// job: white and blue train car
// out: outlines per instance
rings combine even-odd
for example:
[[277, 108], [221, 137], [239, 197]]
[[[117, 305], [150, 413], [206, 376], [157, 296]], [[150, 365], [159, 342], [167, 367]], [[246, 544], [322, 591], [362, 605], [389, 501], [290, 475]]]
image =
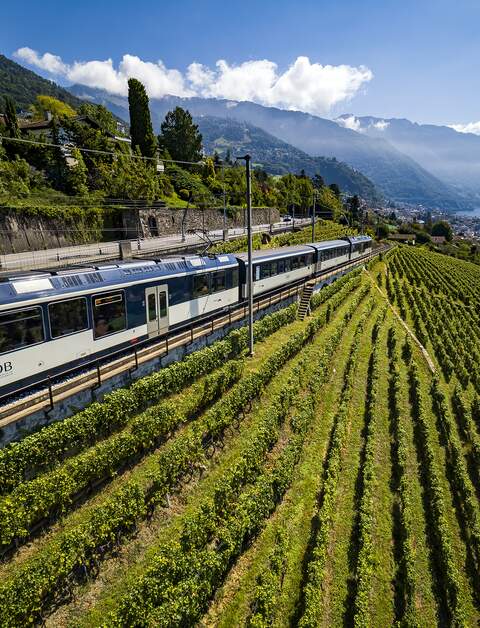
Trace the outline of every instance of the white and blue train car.
[[0, 391], [6, 392], [35, 382], [81, 364], [190, 323], [203, 316], [237, 303], [239, 298], [239, 264], [233, 255], [220, 255], [215, 257], [194, 256], [163, 261], [145, 261], [107, 265], [92, 268], [34, 274], [4, 280], [0, 285]]
[[350, 243], [350, 261], [360, 257], [371, 253], [372, 249], [372, 238], [363, 234], [358, 236], [348, 236], [344, 238]]
[[[257, 295], [312, 276], [315, 271], [315, 251], [309, 245], [299, 245], [273, 249], [265, 249], [252, 252], [253, 276], [253, 296]], [[247, 253], [235, 254], [240, 264], [240, 281], [242, 298], [247, 298], [247, 275], [248, 257]]]
[[344, 240], [336, 240], [332, 241], [328, 241], [313, 243], [310, 246], [316, 250], [316, 272], [319, 273], [349, 261], [351, 247], [350, 243]]

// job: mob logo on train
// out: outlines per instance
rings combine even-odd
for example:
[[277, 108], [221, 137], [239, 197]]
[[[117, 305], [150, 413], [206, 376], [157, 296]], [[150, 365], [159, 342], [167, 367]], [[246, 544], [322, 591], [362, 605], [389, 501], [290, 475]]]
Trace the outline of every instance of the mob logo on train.
[[12, 374], [13, 372], [13, 366], [11, 361], [7, 361], [3, 362], [0, 362], [0, 377], [4, 377]]

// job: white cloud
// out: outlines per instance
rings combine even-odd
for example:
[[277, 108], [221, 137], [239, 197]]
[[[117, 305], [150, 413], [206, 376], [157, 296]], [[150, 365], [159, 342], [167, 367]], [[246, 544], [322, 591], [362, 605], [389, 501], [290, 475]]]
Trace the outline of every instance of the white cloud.
[[371, 124], [372, 127], [378, 130], [383, 131], [390, 125], [390, 122], [384, 120], [380, 120], [376, 122]]
[[478, 122], [473, 122], [465, 124], [459, 124], [447, 125], [453, 129], [460, 133], [470, 133], [480, 135], [480, 121], [476, 121]]
[[379, 120], [376, 122], [370, 122], [367, 126], [362, 126], [361, 120], [352, 114], [350, 115], [346, 115], [336, 118], [334, 121], [341, 126], [348, 129], [361, 133], [366, 133], [370, 128], [375, 129], [380, 131], [384, 131], [390, 124], [390, 122], [383, 120]]
[[262, 60], [248, 61], [238, 65], [230, 65], [224, 60], [217, 61], [215, 71], [197, 63], [190, 64], [187, 75], [199, 95], [206, 97], [225, 98], [235, 100], [250, 100], [268, 106], [277, 106], [288, 109], [299, 110], [319, 115], [328, 113], [336, 103], [350, 100], [358, 91], [363, 84], [373, 78], [372, 71], [362, 66], [358, 68], [345, 65], [335, 66], [311, 63], [308, 57], [297, 57], [293, 64], [283, 73], [279, 73], [277, 64], [266, 59]]
[[21, 47], [14, 54], [15, 57], [33, 66], [37, 67], [53, 74], [63, 75], [67, 71], [67, 66], [62, 61], [60, 57], [47, 52], [44, 55], [40, 56], [38, 52], [28, 47]]
[[346, 116], [335, 119], [335, 122], [341, 126], [348, 129], [358, 132], [362, 132], [361, 124], [360, 120], [353, 115], [349, 115], [351, 116]]
[[250, 100], [264, 105], [304, 111], [316, 115], [327, 114], [337, 103], [349, 101], [363, 85], [373, 78], [372, 71], [363, 66], [355, 67], [344, 65], [335, 66], [312, 63], [308, 57], [300, 56], [283, 73], [278, 71], [277, 64], [266, 59], [247, 61], [237, 65], [231, 65], [225, 60], [218, 60], [213, 69], [196, 62], [190, 64], [185, 74], [176, 69], [168, 69], [160, 60], [155, 63], [144, 61], [136, 56], [125, 54], [116, 69], [111, 59], [103, 60], [77, 61], [72, 64], [65, 64], [60, 57], [47, 52], [43, 55], [29, 48], [21, 48], [14, 53], [16, 57], [30, 64], [75, 83], [104, 89], [112, 94], [127, 95], [127, 78], [134, 77], [142, 81], [151, 97], [160, 97], [168, 94], [180, 96], [195, 96], [223, 98], [233, 101]]

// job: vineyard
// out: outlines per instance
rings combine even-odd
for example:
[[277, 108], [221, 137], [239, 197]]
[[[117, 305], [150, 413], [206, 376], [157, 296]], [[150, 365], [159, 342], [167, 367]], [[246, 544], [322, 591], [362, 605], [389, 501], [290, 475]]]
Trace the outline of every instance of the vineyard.
[[225, 338], [110, 395], [65, 420], [49, 426], [0, 451], [0, 627], [43, 625], [51, 627], [190, 626], [303, 627], [366, 626], [478, 626], [480, 617], [480, 267], [419, 249], [397, 247], [365, 268], [352, 271], [312, 296], [312, 312], [303, 322], [296, 319], [296, 303], [255, 322], [255, 356], [247, 357], [247, 329], [232, 330]]

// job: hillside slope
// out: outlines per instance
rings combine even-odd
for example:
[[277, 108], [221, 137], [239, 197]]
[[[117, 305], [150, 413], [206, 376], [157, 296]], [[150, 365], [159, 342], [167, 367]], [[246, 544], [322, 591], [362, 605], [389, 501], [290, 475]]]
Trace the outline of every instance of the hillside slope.
[[303, 168], [308, 176], [313, 176], [318, 173], [322, 176], [327, 184], [336, 183], [340, 186], [341, 190], [351, 194], [357, 194], [373, 203], [382, 201], [382, 195], [372, 182], [361, 173], [352, 169], [346, 164], [338, 161], [334, 158], [313, 157], [273, 136], [259, 128], [244, 122], [240, 122], [230, 119], [203, 116], [196, 119], [201, 131], [206, 152], [210, 154], [216, 151], [222, 156], [230, 149], [232, 156], [249, 152], [254, 156], [255, 164], [263, 168], [269, 173], [282, 175], [291, 172], [299, 173]]
[[[362, 133], [374, 138], [382, 138], [413, 159], [436, 176], [453, 186], [461, 186], [470, 190], [480, 202], [480, 137], [471, 133], [460, 133], [449, 127], [427, 124], [419, 124], [406, 119], [384, 119], [367, 116], [355, 118]], [[352, 117], [348, 115], [341, 118]]]
[[[150, 99], [154, 127], [158, 130], [166, 113], [177, 105], [188, 109], [194, 117], [207, 116], [230, 119], [251, 124], [313, 156], [335, 157], [360, 171], [379, 187], [386, 196], [400, 202], [424, 205], [431, 208], [439, 207], [451, 211], [471, 208], [476, 202], [437, 178], [413, 160], [383, 139], [371, 137], [342, 127], [333, 121], [297, 111], [289, 111], [263, 106], [250, 102], [240, 102], [208, 98], [183, 98], [172, 96], [166, 96], [160, 99]], [[126, 98], [111, 95], [104, 91], [76, 85], [70, 88], [73, 93], [105, 105], [118, 115], [125, 117], [128, 107]]]
[[19, 108], [26, 109], [33, 103], [38, 95], [46, 95], [54, 97], [65, 102], [74, 107], [77, 107], [82, 104], [82, 100], [57, 84], [41, 77], [37, 74], [25, 68], [4, 56], [0, 54], [0, 102], [3, 96], [9, 96], [13, 98]]

